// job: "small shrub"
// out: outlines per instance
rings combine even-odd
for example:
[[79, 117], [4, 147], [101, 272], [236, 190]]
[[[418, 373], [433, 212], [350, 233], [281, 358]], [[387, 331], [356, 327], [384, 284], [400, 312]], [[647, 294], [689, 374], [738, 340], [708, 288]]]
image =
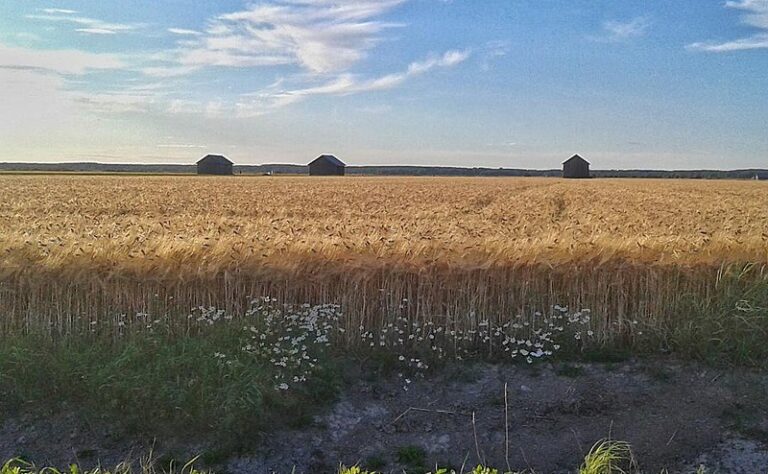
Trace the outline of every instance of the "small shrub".
[[624, 474], [629, 467], [633, 462], [633, 458], [630, 445], [621, 441], [603, 440], [597, 442], [586, 456], [578, 472], [580, 474]]
[[407, 446], [397, 449], [397, 461], [410, 469], [419, 469], [423, 470], [426, 463], [426, 452], [421, 447], [415, 446]]

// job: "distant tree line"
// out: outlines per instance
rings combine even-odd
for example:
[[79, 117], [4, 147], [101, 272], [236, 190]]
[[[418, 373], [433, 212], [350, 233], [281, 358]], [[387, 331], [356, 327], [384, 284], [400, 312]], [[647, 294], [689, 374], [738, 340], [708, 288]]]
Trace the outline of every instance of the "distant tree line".
[[[508, 176], [527, 177], [561, 177], [561, 169], [539, 170], [504, 168], [421, 166], [347, 166], [347, 175], [399, 176], [469, 176], [498, 177]], [[195, 165], [167, 164], [113, 164], [81, 162], [79, 163], [0, 163], [0, 171], [9, 172], [60, 172], [83, 173], [144, 173], [167, 174], [193, 174], [197, 171]], [[592, 177], [641, 178], [727, 179], [768, 179], [768, 169], [743, 169], [741, 170], [592, 170]], [[264, 174], [308, 174], [308, 166], [283, 164], [267, 164], [263, 165], [235, 165], [235, 174], [255, 175]]]

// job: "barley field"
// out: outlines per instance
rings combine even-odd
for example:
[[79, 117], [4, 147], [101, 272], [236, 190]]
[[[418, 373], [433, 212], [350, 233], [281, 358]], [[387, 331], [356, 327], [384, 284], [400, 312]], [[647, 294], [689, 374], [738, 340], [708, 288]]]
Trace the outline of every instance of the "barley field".
[[117, 314], [182, 314], [202, 304], [240, 313], [254, 297], [269, 296], [293, 303], [340, 304], [351, 328], [375, 322], [408, 302], [409, 318], [449, 320], [468, 327], [532, 307], [545, 308], [555, 304], [591, 309], [595, 327], [604, 337], [623, 336], [630, 320], [659, 326], [673, 321], [682, 301], [717, 298], [726, 274], [743, 281], [763, 282], [768, 256], [768, 186], [764, 182], [603, 179], [577, 181], [543, 178], [374, 178], [119, 176], [0, 176], [0, 331], [42, 331], [52, 335], [86, 330], [95, 321], [112, 321]]

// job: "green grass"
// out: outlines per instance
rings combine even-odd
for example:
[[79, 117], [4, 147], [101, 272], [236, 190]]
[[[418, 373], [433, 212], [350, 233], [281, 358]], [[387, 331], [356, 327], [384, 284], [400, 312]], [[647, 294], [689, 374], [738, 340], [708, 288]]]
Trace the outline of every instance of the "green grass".
[[682, 298], [674, 318], [661, 323], [659, 328], [651, 328], [652, 344], [656, 351], [670, 352], [685, 357], [704, 361], [715, 365], [732, 364], [765, 367], [768, 360], [768, 269], [753, 265], [749, 265], [737, 271], [733, 270], [722, 274], [718, 279], [717, 289], [707, 297], [689, 295]]
[[383, 457], [379, 456], [370, 456], [364, 463], [364, 468], [367, 470], [374, 471], [382, 469], [387, 465], [386, 461]]
[[584, 461], [578, 471], [579, 474], [608, 474], [628, 472], [634, 466], [634, 461], [630, 445], [621, 441], [603, 440], [596, 443], [585, 457]]
[[320, 364], [310, 382], [279, 393], [274, 389], [272, 365], [256, 358], [231, 359], [229, 364], [213, 356], [218, 352], [235, 353], [240, 344], [239, 332], [229, 328], [207, 331], [204, 335], [188, 336], [139, 335], [118, 342], [81, 338], [53, 342], [29, 336], [0, 339], [0, 403], [5, 408], [35, 404], [55, 410], [62, 402], [92, 416], [116, 420], [126, 428], [150, 435], [210, 433], [223, 441], [285, 425], [299, 426], [309, 418], [311, 408], [335, 398], [339, 378], [330, 361]]

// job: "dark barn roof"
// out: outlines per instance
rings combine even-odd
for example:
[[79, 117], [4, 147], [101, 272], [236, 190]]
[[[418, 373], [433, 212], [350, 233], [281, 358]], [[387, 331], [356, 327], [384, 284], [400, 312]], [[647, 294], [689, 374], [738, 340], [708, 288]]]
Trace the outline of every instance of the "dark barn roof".
[[562, 163], [563, 164], [569, 163], [570, 162], [574, 160], [578, 160], [582, 161], [587, 164], [591, 164], [590, 163], [579, 155], [577, 154], [575, 154], [567, 160]]
[[199, 160], [197, 164], [205, 163], [203, 164], [218, 164], [231, 165], [234, 163], [223, 155], [209, 154]]
[[325, 154], [321, 155], [310, 163], [310, 165], [321, 161], [325, 161], [337, 166], [345, 167], [346, 165], [341, 161], [333, 155], [329, 155]]

